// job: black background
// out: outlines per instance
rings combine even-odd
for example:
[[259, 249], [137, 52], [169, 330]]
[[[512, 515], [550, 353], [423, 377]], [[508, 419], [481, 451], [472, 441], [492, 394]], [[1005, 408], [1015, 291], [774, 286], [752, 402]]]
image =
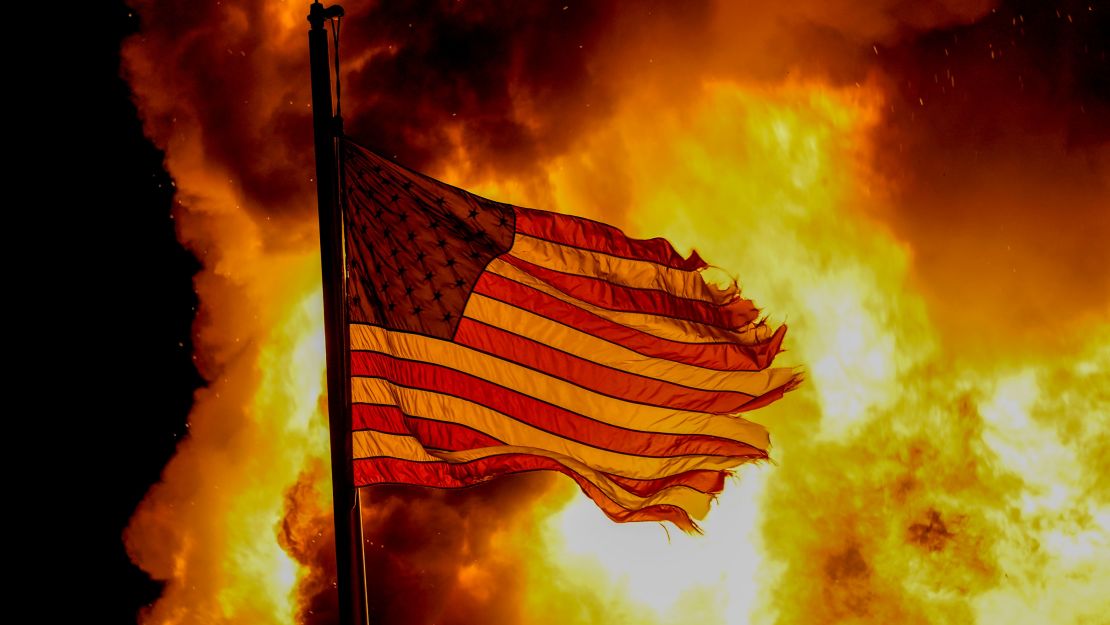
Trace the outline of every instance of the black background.
[[82, 500], [94, 522], [94, 531], [79, 537], [83, 547], [92, 547], [95, 566], [81, 566], [81, 584], [96, 586], [95, 601], [104, 605], [96, 622], [134, 623], [138, 609], [158, 598], [161, 587], [128, 561], [122, 537], [127, 521], [183, 436], [193, 392], [203, 382], [192, 365], [190, 328], [196, 304], [191, 278], [200, 265], [176, 240], [171, 210], [174, 199], [172, 182], [162, 165], [162, 154], [144, 136], [126, 84], [120, 77], [119, 47], [122, 39], [138, 29], [139, 17], [122, 3], [106, 3], [95, 17], [93, 32], [100, 34], [83, 52], [82, 66], [87, 66], [84, 114], [76, 121], [88, 135], [74, 146], [89, 174], [90, 191], [67, 198], [78, 218], [75, 223], [79, 246], [68, 264], [84, 288], [79, 298], [95, 323], [85, 350], [92, 383], [82, 390], [96, 406], [80, 416], [85, 428], [96, 431], [96, 448], [83, 454], [94, 475], [85, 477]]

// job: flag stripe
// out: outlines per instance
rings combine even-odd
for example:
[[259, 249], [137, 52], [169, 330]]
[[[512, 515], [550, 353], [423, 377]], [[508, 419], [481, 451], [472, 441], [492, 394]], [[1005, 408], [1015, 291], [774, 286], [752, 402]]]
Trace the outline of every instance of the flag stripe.
[[[395, 434], [365, 430], [352, 431], [352, 456], [354, 460], [373, 458], [399, 458], [414, 462], [442, 462], [444, 458], [431, 455], [421, 442], [416, 440], [409, 434]], [[484, 448], [490, 452], [504, 447]]]
[[356, 461], [363, 459], [397, 459], [428, 467], [434, 470], [436, 465], [456, 465], [456, 477], [467, 475], [467, 465], [488, 458], [512, 455], [521, 455], [548, 459], [580, 476], [599, 490], [605, 498], [628, 510], [642, 509], [648, 506], [663, 504], [677, 505], [696, 518], [702, 518], [708, 509], [712, 496], [684, 486], [669, 486], [647, 496], [640, 496], [626, 490], [606, 477], [602, 472], [573, 458], [561, 455], [550, 450], [513, 446], [505, 446], [454, 452], [435, 450], [429, 452], [419, 448], [419, 443], [409, 436], [401, 436], [371, 432], [355, 432], [353, 440]]
[[[485, 406], [448, 394], [406, 387], [380, 378], [355, 378], [351, 387], [354, 402], [378, 404], [393, 402], [405, 413], [445, 422], [462, 424], [479, 430], [512, 446], [537, 450], [548, 450], [561, 457], [574, 458], [600, 471], [638, 479], [649, 479], [674, 475], [696, 469], [725, 470], [751, 459], [765, 457], [765, 453], [752, 447], [749, 452], [733, 456], [713, 455], [676, 455], [665, 457], [637, 455], [593, 447], [531, 426]], [[356, 457], [384, 454], [360, 453], [356, 449]]]
[[687, 387], [658, 378], [644, 376], [615, 368], [597, 359], [591, 360], [562, 351], [536, 341], [467, 317], [458, 324], [455, 342], [512, 361], [536, 371], [540, 371], [610, 397], [683, 410], [706, 412], [720, 414], [737, 412], [755, 397], [751, 394], [731, 391], [712, 391]]
[[[603, 279], [615, 285], [662, 294], [711, 305], [723, 305], [737, 299], [738, 288], [734, 285], [722, 289], [706, 281], [700, 272], [683, 271], [664, 267], [646, 261], [615, 257], [607, 254], [570, 247], [531, 237], [518, 232], [508, 253], [515, 257], [534, 265], [577, 276]], [[749, 310], [754, 311], [754, 306], [747, 302]]]
[[[406, 360], [382, 353], [361, 351], [352, 353], [352, 373], [359, 384], [361, 378], [379, 378], [410, 389], [426, 390], [453, 396], [493, 410], [509, 418], [550, 434], [599, 449], [640, 456], [663, 457], [681, 455], [749, 455], [758, 451], [748, 444], [702, 434], [674, 434], [667, 432], [656, 432], [617, 427], [539, 400], [524, 394], [450, 368], [418, 361]], [[478, 428], [491, 434], [491, 430]]]
[[485, 273], [479, 277], [479, 284], [492, 273], [515, 282], [515, 288], [527, 287], [579, 308], [623, 325], [634, 328], [658, 338], [703, 344], [708, 343], [723, 343], [727, 344], [748, 343], [764, 338], [758, 333], [758, 324], [751, 324], [743, 329], [731, 330], [711, 325], [659, 314], [654, 314], [620, 311], [594, 305], [569, 295], [509, 263], [503, 256], [490, 262]]
[[601, 490], [585, 478], [555, 461], [544, 457], [521, 455], [502, 455], [479, 459], [467, 464], [447, 463], [419, 463], [393, 458], [355, 459], [353, 468], [356, 486], [380, 484], [402, 484], [428, 486], [440, 488], [466, 488], [505, 475], [547, 470], [559, 472], [572, 478], [587, 496], [611, 519], [617, 522], [646, 521], [669, 521], [688, 532], [697, 529], [685, 511], [675, 505], [659, 504], [636, 510], [626, 509], [604, 495]]
[[504, 261], [570, 296], [598, 307], [623, 312], [640, 312], [711, 325], [727, 330], [737, 330], [752, 322], [758, 314], [749, 301], [737, 298], [726, 304], [712, 304], [697, 300], [687, 299], [656, 290], [623, 286], [606, 280], [566, 273], [542, 267], [510, 254], [499, 257]]
[[623, 370], [629, 373], [707, 391], [731, 391], [757, 396], [787, 383], [794, 375], [791, 370], [783, 368], [771, 368], [758, 371], [735, 371], [711, 369], [642, 354], [605, 339], [597, 337], [531, 312], [480, 294], [474, 294], [468, 304], [465, 319], [496, 327], [558, 350]]
[[507, 389], [529, 389], [530, 397], [574, 413], [582, 414], [616, 427], [632, 430], [643, 430], [643, 424], [651, 424], [653, 430], [676, 434], [695, 434], [713, 436], [739, 441], [764, 450], [768, 442], [765, 429], [759, 425], [734, 416], [675, 410], [663, 407], [629, 403], [586, 390], [573, 384], [458, 344], [420, 335], [391, 331], [374, 326], [352, 325], [350, 340], [353, 356], [360, 351], [387, 353], [404, 359], [438, 365], [466, 373]]
[[716, 370], [731, 371], [751, 371], [765, 369], [778, 351], [785, 331], [784, 325], [762, 343], [751, 345], [714, 342], [695, 343], [664, 339], [577, 306], [538, 290], [525, 288], [510, 279], [488, 272], [479, 277], [466, 310], [466, 315], [470, 317], [475, 294], [481, 294], [554, 321], [564, 326], [598, 337], [648, 356]]
[[717, 494], [723, 491], [725, 477], [731, 474], [731, 471], [711, 470], [693, 470], [675, 475], [652, 479], [635, 479], [609, 474], [604, 475], [625, 490], [634, 494], [644, 497], [650, 496], [665, 488], [680, 485], [707, 494]]
[[[499, 446], [506, 443], [464, 425], [443, 422], [405, 414], [395, 405], [356, 404], [353, 411], [356, 431], [367, 430], [391, 434], [415, 436], [427, 448], [449, 451], [459, 451]], [[681, 485], [706, 493], [716, 493], [722, 491], [726, 472], [711, 470], [692, 470], [678, 475], [654, 479], [635, 479], [606, 473], [606, 477], [629, 492], [642, 496], [648, 496], [670, 486]]]
[[518, 207], [514, 207], [516, 212], [516, 232], [565, 245], [635, 260], [645, 260], [668, 267], [689, 271], [700, 269], [708, 266], [693, 252], [689, 258], [682, 257], [666, 239], [658, 238], [646, 240], [632, 239], [615, 227], [585, 218]]
[[391, 404], [353, 404], [352, 409], [353, 431], [371, 431], [399, 435], [415, 435], [428, 448], [456, 451], [499, 446], [506, 443], [468, 426], [454, 423], [447, 423], [404, 413], [399, 406]]

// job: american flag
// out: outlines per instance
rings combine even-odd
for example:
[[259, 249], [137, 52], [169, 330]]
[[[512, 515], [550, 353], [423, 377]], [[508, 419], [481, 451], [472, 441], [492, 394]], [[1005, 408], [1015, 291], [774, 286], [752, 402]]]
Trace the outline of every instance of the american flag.
[[683, 258], [665, 239], [637, 240], [611, 226], [587, 219], [493, 202], [410, 170], [344, 139], [340, 143], [343, 178], [355, 486], [409, 484], [448, 488], [469, 486], [506, 474], [548, 469], [568, 475], [613, 521], [667, 521], [693, 532], [733, 467], [767, 457], [767, 430], [737, 415], [775, 400], [799, 382], [794, 370], [770, 366], [781, 345], [786, 327], [770, 328], [735, 286], [719, 289], [700, 274], [707, 265], [696, 254]]

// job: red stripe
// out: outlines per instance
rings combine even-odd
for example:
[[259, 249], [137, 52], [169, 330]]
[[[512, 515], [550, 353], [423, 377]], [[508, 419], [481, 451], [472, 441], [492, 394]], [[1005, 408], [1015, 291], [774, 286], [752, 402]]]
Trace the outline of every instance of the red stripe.
[[716, 494], [723, 491], [725, 478], [729, 473], [725, 471], [701, 470], [692, 470], [686, 472], [662, 478], [650, 479], [639, 479], [605, 474], [611, 479], [627, 491], [640, 496], [647, 497], [652, 495], [667, 487], [682, 485], [707, 494]]
[[475, 291], [503, 302], [524, 309], [647, 356], [718, 370], [737, 371], [762, 370], [769, 366], [780, 348], [786, 329], [785, 325], [779, 327], [771, 337], [755, 345], [742, 345], [730, 343], [684, 343], [661, 338], [614, 322], [540, 291], [487, 271], [480, 276], [475, 286]]
[[684, 258], [663, 237], [644, 240], [631, 238], [615, 227], [584, 218], [526, 208], [514, 207], [516, 212], [516, 232], [558, 243], [629, 259], [653, 262], [677, 269], [690, 271], [703, 268], [708, 265], [694, 252], [688, 258]]
[[353, 422], [353, 430], [372, 430], [389, 434], [413, 436], [426, 448], [453, 451], [460, 451], [491, 447], [503, 446], [504, 442], [469, 427], [406, 414], [397, 406], [362, 404], [354, 404], [352, 408]]
[[405, 360], [376, 352], [356, 351], [351, 354], [352, 375], [379, 377], [407, 387], [448, 394], [493, 409], [518, 421], [558, 436], [598, 448], [626, 454], [653, 457], [666, 457], [688, 455], [712, 455], [749, 458], [766, 456], [765, 452], [745, 443], [707, 435], [685, 435], [645, 432], [616, 427], [541, 401], [519, 392], [499, 386], [481, 378], [445, 367], [428, 363]]
[[751, 395], [729, 391], [713, 391], [691, 388], [610, 368], [475, 320], [463, 318], [456, 329], [455, 342], [489, 353], [608, 396], [635, 402], [684, 410], [720, 414], [737, 412], [754, 399]]
[[[468, 427], [405, 414], [396, 406], [356, 404], [353, 408], [356, 415], [356, 430], [365, 429], [399, 435], [412, 436], [426, 448], [447, 451], [461, 451], [502, 446], [503, 442]], [[602, 473], [627, 491], [640, 496], [651, 496], [666, 487], [680, 485], [711, 494], [720, 492], [723, 488], [726, 471], [692, 470], [682, 473], [657, 479], [640, 479]]]
[[409, 426], [406, 420], [406, 415], [396, 406], [364, 404], [352, 404], [352, 431], [371, 430], [390, 434], [405, 435], [410, 434]]
[[356, 488], [378, 484], [407, 484], [445, 488], [461, 488], [475, 485], [503, 475], [543, 470], [557, 471], [574, 479], [587, 496], [591, 498], [608, 517], [617, 522], [648, 521], [670, 521], [686, 531], [697, 531], [696, 525], [682, 509], [672, 505], [654, 505], [635, 511], [624, 508], [609, 498], [587, 479], [550, 458], [520, 454], [507, 454], [478, 459], [467, 463], [417, 462], [393, 458], [355, 459], [353, 469]]
[[794, 389], [801, 383], [801, 378], [795, 374], [787, 383], [764, 394], [756, 398], [744, 405], [741, 411], [752, 411], [766, 406], [780, 399], [785, 393]]
[[720, 305], [707, 302], [679, 297], [661, 290], [633, 288], [617, 284], [601, 279], [565, 273], [546, 268], [505, 253], [500, 259], [541, 280], [562, 292], [593, 305], [612, 310], [653, 314], [706, 324], [733, 331], [754, 320], [759, 314], [751, 301], [739, 297]]

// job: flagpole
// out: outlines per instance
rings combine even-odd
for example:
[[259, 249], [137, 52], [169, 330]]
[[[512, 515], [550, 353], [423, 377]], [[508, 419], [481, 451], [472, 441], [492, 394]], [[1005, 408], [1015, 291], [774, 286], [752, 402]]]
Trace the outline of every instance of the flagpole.
[[364, 560], [356, 554], [362, 554], [361, 513], [353, 484], [351, 462], [350, 383], [347, 364], [349, 344], [345, 290], [342, 216], [339, 201], [339, 177], [336, 140], [340, 134], [338, 116], [333, 115], [330, 57], [326, 20], [343, 16], [343, 8], [335, 4], [326, 8], [318, 0], [311, 5], [308, 20], [310, 24], [309, 43], [312, 102], [323, 287], [327, 382], [333, 492], [339, 625], [366, 625]]

